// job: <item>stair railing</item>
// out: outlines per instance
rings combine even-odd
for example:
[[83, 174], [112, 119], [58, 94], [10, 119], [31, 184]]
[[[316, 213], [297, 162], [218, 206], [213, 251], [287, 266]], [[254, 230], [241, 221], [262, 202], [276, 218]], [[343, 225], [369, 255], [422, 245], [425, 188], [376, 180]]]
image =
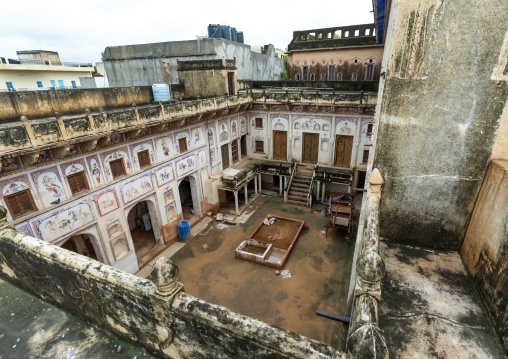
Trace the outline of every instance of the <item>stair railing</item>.
[[317, 165], [316, 165], [313, 170], [310, 187], [309, 186], [309, 191], [307, 195], [307, 205], [308, 207], [312, 207], [313, 195], [312, 197], [313, 191], [315, 178]]
[[291, 174], [290, 179], [284, 191], [284, 201], [285, 203], [288, 201], [288, 197], [289, 191], [291, 187], [294, 176], [296, 172], [297, 166], [298, 168], [298, 163], [294, 162], [294, 165], [291, 171]]

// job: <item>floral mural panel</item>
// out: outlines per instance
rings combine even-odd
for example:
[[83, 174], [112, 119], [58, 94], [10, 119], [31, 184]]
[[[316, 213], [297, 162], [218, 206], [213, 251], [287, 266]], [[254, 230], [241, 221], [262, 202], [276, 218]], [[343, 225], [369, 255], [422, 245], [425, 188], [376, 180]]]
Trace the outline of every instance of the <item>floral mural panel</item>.
[[142, 176], [124, 183], [119, 186], [123, 204], [125, 205], [130, 203], [150, 192], [154, 190], [153, 182], [152, 181], [152, 177], [150, 173], [149, 173]]

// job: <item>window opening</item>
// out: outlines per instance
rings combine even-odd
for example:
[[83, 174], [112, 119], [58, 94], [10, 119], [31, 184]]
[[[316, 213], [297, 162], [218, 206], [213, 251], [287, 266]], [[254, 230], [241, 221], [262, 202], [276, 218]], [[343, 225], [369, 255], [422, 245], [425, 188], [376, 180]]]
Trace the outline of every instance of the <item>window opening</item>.
[[141, 151], [137, 153], [138, 160], [140, 169], [151, 165], [149, 153], [149, 152], [148, 148], [147, 150]]
[[115, 160], [109, 162], [113, 179], [115, 179], [121, 176], [126, 174], [125, 169], [124, 162], [122, 158]]
[[183, 137], [179, 139], [178, 140], [179, 149], [180, 153], [183, 153], [187, 151], [187, 141], [186, 137]]
[[14, 219], [22, 216], [26, 214], [37, 210], [33, 199], [31, 195], [30, 190], [26, 190], [22, 191], [3, 197], [7, 205], [8, 209]]
[[263, 122], [262, 118], [256, 118], [255, 121], [255, 127], [259, 129], [259, 128], [263, 128]]
[[87, 184], [86, 176], [84, 171], [83, 171], [67, 176], [67, 180], [71, 191], [73, 195], [77, 194], [78, 193], [89, 189], [88, 182]]
[[258, 140], [256, 140], [255, 143], [255, 149], [257, 153], [264, 153], [264, 141]]

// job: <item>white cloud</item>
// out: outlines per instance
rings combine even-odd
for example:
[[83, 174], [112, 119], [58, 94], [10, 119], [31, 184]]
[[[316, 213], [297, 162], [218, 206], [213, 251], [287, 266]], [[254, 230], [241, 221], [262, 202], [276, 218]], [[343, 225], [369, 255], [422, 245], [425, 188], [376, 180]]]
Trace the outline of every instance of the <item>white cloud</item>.
[[286, 48], [291, 40], [293, 31], [373, 22], [372, 7], [372, 0], [348, 0], [312, 2], [308, 1], [213, 1], [129, 0], [99, 1], [95, 0], [79, 1], [50, 0], [52, 1], [30, 0], [26, 1], [9, 1], [2, 5], [3, 18], [0, 36], [0, 56], [12, 58], [16, 58], [16, 50], [50, 50], [59, 52], [61, 59], [65, 61], [99, 61], [101, 52], [108, 46], [195, 39], [195, 35], [206, 35], [208, 23], [226, 23], [244, 32], [245, 42], [250, 45], [261, 45], [272, 43], [279, 48]]

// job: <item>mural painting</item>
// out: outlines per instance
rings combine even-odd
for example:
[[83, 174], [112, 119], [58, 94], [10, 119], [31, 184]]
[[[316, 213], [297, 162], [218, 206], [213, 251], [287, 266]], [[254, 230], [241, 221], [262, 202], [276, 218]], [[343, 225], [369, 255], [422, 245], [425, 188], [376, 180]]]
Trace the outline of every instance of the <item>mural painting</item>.
[[141, 143], [134, 144], [129, 146], [131, 153], [132, 159], [136, 170], [140, 170], [137, 153], [143, 151], [147, 150], [149, 151], [150, 163], [153, 164], [155, 163], [152, 140], [148, 140]]
[[357, 119], [355, 118], [349, 118], [341, 117], [336, 120], [336, 133], [340, 135], [354, 135], [356, 132], [356, 123]]
[[119, 208], [118, 200], [117, 199], [115, 190], [113, 189], [108, 190], [97, 195], [94, 198], [95, 203], [96, 203], [101, 217]]
[[99, 186], [105, 184], [104, 174], [103, 173], [101, 165], [100, 167], [99, 159], [97, 155], [92, 155], [94, 156], [87, 157], [86, 160], [87, 161], [89, 170], [91, 174], [92, 179], [95, 184], [95, 186]]
[[28, 189], [30, 186], [29, 181], [27, 175], [19, 175], [21, 176], [14, 177], [0, 182], [0, 188], [2, 196], [3, 197], [20, 191]]
[[48, 150], [40, 152], [39, 151], [39, 155], [37, 159], [36, 164], [39, 164], [47, 162], [52, 160], [53, 159], [50, 151]]
[[176, 169], [177, 177], [179, 178], [188, 173], [196, 169], [197, 169], [197, 159], [195, 154], [192, 154], [177, 161], [176, 164]]
[[240, 116], [239, 114], [240, 126], [241, 134], [246, 134], [247, 128], [247, 118], [245, 114], [241, 114]]
[[38, 237], [43, 240], [52, 243], [93, 223], [95, 219], [90, 201], [87, 199], [77, 202], [66, 208], [62, 209], [46, 214], [42, 217], [33, 221], [32, 223]]
[[113, 178], [109, 164], [110, 161], [119, 159], [123, 158], [125, 166], [127, 173], [131, 173], [132, 169], [128, 154], [127, 153], [127, 147], [123, 147], [112, 151], [101, 153], [101, 158], [105, 169], [106, 175], [109, 180], [113, 180]]
[[201, 167], [207, 164], [207, 154], [206, 150], [202, 150], [198, 152], [198, 166]]
[[17, 232], [19, 232], [31, 237], [34, 237], [34, 235], [28, 223], [24, 223], [26, 224], [22, 224], [15, 227]]
[[210, 154], [211, 162], [212, 165], [216, 163], [216, 153], [215, 148], [211, 148], [210, 150]]
[[19, 158], [15, 157], [17, 158], [4, 158], [1, 160], [1, 164], [0, 173], [5, 173], [14, 171], [20, 169], [21, 167], [20, 163]]
[[157, 182], [159, 188], [165, 184], [166, 184], [174, 179], [173, 164], [171, 163], [166, 165], [155, 170], [155, 175]]
[[52, 167], [30, 173], [38, 191], [42, 202], [45, 207], [53, 204], [57, 204], [66, 197], [61, 181], [60, 175], [56, 166]]
[[215, 145], [215, 131], [214, 126], [209, 126], [208, 129], [208, 139], [210, 147], [214, 147]]
[[222, 142], [227, 141], [229, 137], [229, 133], [228, 124], [226, 121], [222, 120], [220, 121], [219, 122], [219, 134], [220, 142]]
[[201, 127], [198, 127], [191, 129], [191, 139], [192, 147], [195, 148], [200, 146], [204, 144], [204, 139], [203, 132]]
[[66, 176], [77, 173], [83, 171], [85, 171], [85, 163], [84, 159], [79, 159], [79, 160], [68, 162], [61, 165], [60, 166], [61, 172]]
[[119, 186], [123, 204], [125, 205], [152, 191], [153, 191], [154, 187], [152, 182], [152, 178], [150, 173], [149, 173], [142, 176], [124, 183]]
[[237, 137], [239, 133], [238, 132], [238, 121], [236, 119], [232, 119], [234, 120], [231, 120], [231, 137], [233, 138]]
[[169, 159], [175, 156], [174, 146], [173, 141], [172, 135], [168, 135], [163, 137], [155, 139], [156, 149], [157, 158], [159, 162], [162, 161]]

